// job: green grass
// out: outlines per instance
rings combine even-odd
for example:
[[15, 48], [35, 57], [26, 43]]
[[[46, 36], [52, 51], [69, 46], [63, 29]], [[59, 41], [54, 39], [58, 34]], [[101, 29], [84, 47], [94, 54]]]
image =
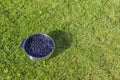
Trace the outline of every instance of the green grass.
[[[120, 80], [120, 0], [0, 0], [0, 80]], [[34, 61], [30, 60], [23, 50], [19, 48], [21, 41], [25, 38], [34, 33], [43, 33], [52, 35], [56, 40], [57, 47], [53, 55], [49, 59], [40, 61]], [[61, 38], [59, 36], [60, 31], [66, 33], [67, 38], [62, 34], [60, 34]], [[59, 44], [60, 41], [63, 44]], [[61, 39], [66, 39], [64, 40]]]

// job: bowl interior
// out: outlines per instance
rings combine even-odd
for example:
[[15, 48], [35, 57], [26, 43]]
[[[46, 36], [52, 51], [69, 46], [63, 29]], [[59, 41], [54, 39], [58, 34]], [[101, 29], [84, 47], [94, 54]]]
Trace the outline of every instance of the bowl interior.
[[55, 47], [55, 46], [54, 42], [52, 38], [45, 34], [35, 34], [30, 36], [29, 36], [26, 41], [24, 47], [25, 50], [27, 54], [33, 57], [40, 58], [40, 57], [44, 57], [48, 55], [54, 51]]

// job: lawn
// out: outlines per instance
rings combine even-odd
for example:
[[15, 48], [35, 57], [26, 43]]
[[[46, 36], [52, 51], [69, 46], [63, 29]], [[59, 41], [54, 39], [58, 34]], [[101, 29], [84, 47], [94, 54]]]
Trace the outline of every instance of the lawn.
[[[120, 0], [0, 0], [0, 80], [120, 80]], [[54, 40], [56, 44], [56, 48], [54, 52], [50, 58], [45, 60], [33, 61], [25, 54], [24, 50], [20, 48], [21, 41], [30, 35], [37, 33], [44, 33], [50, 35]]]

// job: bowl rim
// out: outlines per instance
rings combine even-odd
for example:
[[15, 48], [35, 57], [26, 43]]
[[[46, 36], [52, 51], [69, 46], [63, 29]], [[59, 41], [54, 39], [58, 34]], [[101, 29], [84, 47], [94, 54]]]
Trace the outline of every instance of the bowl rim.
[[[25, 39], [24, 43], [23, 48], [25, 52], [30, 58], [31, 59], [41, 59], [51, 55], [54, 51], [55, 49], [55, 43], [53, 39], [48, 35], [43, 33], [37, 33], [30, 35]], [[54, 47], [50, 53], [43, 57], [36, 57], [29, 54], [28, 53], [25, 48], [26, 41], [29, 40], [30, 36], [31, 37], [35, 35], [42, 35], [46, 36], [52, 40], [54, 44]]]

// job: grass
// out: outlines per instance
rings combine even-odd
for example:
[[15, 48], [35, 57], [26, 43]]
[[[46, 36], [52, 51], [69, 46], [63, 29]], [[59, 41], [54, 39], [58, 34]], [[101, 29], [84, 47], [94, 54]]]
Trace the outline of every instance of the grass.
[[[0, 0], [0, 80], [120, 80], [120, 0], [58, 0], [13, 0]], [[22, 40], [30, 35], [36, 33], [43, 33], [51, 35], [55, 39], [56, 43], [56, 49], [52, 56], [49, 59], [40, 61], [31, 61], [27, 56], [23, 50], [19, 48]]]

